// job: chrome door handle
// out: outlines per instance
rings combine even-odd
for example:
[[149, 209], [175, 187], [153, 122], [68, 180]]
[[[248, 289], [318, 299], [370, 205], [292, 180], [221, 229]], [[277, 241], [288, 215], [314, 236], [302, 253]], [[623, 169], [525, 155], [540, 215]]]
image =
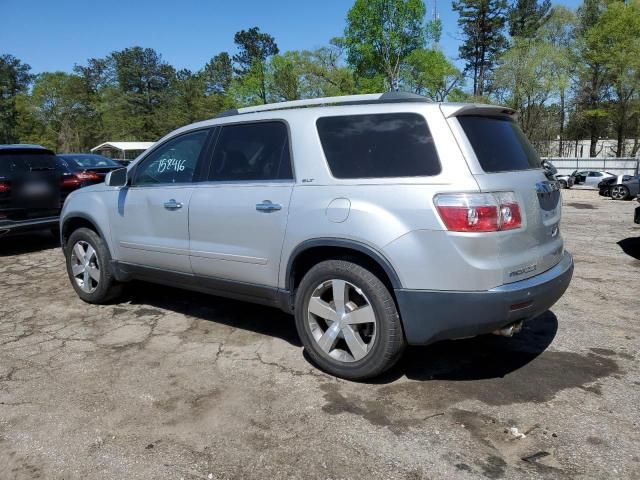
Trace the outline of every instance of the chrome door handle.
[[256, 210], [261, 212], [270, 213], [268, 212], [278, 211], [282, 209], [282, 205], [273, 203], [269, 200], [265, 200], [261, 203], [256, 204]]
[[179, 202], [178, 202], [174, 199], [170, 199], [169, 201], [164, 203], [164, 208], [170, 210], [176, 210], [182, 208], [183, 204]]

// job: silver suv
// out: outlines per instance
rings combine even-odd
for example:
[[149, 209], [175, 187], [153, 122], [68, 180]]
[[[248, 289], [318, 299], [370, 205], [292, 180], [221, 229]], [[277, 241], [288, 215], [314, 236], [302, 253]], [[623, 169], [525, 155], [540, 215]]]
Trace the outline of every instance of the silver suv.
[[433, 103], [411, 94], [391, 93], [301, 101], [243, 108], [179, 129], [163, 138], [126, 168], [109, 173], [104, 184], [83, 188], [67, 198], [61, 217], [61, 234], [70, 280], [78, 295], [87, 302], [101, 303], [116, 297], [125, 281], [140, 279], [278, 307], [295, 315], [296, 327], [306, 350], [319, 367], [340, 377], [360, 380], [380, 374], [398, 360], [406, 344], [420, 344], [493, 332], [509, 334], [553, 305], [566, 290], [573, 272], [573, 259], [564, 249], [560, 232], [561, 202], [557, 182], [546, 177], [536, 153], [513, 120], [513, 110], [489, 105]]

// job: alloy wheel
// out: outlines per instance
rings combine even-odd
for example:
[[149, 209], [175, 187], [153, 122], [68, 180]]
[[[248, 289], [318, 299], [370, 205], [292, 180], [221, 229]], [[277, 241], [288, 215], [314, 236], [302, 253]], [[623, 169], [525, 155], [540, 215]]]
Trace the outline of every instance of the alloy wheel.
[[93, 293], [98, 287], [100, 279], [100, 267], [95, 249], [87, 241], [78, 241], [73, 247], [71, 254], [71, 270], [76, 283], [81, 290], [87, 293]]
[[339, 279], [332, 279], [322, 283], [315, 289], [310, 298], [307, 310], [307, 322], [312, 335], [321, 350], [334, 359], [343, 362], [352, 362], [360, 360], [369, 354], [374, 345], [378, 321], [371, 304], [361, 289], [349, 282]]
[[611, 190], [611, 197], [614, 199], [619, 200], [623, 200], [627, 195], [625, 187], [621, 185], [615, 185]]

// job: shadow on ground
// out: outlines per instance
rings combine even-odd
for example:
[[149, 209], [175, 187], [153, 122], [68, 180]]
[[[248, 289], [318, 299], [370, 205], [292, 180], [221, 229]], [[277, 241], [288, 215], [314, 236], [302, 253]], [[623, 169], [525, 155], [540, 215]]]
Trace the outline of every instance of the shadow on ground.
[[60, 243], [58, 238], [53, 236], [50, 232], [42, 231], [0, 237], [0, 257], [12, 256], [31, 253], [43, 250], [51, 249], [60, 247]]
[[617, 243], [623, 251], [626, 254], [632, 257], [637, 260], [640, 260], [640, 237], [630, 237], [617, 242]]
[[388, 383], [402, 376], [416, 380], [444, 380], [463, 381], [496, 378], [500, 378], [525, 366], [545, 351], [554, 339], [558, 326], [557, 318], [550, 310], [531, 322], [526, 322], [521, 332], [511, 337], [503, 337], [492, 335], [484, 335], [472, 338], [439, 342], [431, 345], [409, 347], [396, 367], [385, 375], [375, 380], [375, 383]]
[[141, 305], [160, 308], [228, 326], [282, 339], [296, 347], [303, 346], [298, 338], [293, 317], [277, 309], [249, 303], [163, 286], [139, 282], [134, 282], [127, 286], [125, 292], [132, 305]]

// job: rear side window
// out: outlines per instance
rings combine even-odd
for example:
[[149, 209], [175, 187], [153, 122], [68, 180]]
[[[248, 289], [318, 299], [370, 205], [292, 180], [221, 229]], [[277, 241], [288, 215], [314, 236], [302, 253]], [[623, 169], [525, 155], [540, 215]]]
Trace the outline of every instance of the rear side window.
[[470, 143], [483, 170], [489, 173], [523, 170], [541, 168], [540, 158], [524, 134], [512, 119], [503, 117], [471, 116], [459, 116], [458, 120]]
[[269, 122], [251, 123], [223, 126], [216, 144], [208, 180], [217, 181], [249, 181], [282, 180], [293, 178], [290, 158], [287, 128], [283, 122]]
[[317, 119], [317, 128], [326, 159], [333, 176], [340, 179], [430, 176], [440, 174], [441, 168], [431, 134], [424, 118], [418, 114], [408, 113], [378, 114], [325, 117]]

